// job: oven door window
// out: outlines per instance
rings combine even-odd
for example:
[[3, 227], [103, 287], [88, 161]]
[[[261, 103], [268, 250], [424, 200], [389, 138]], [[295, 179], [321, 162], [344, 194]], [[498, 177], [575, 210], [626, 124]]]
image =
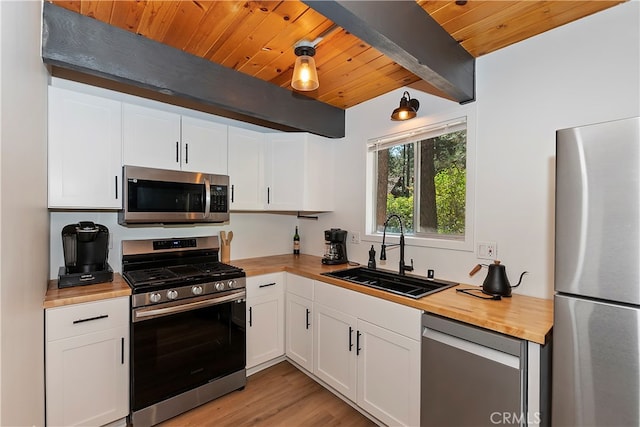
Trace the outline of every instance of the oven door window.
[[136, 411], [207, 383], [213, 380], [245, 368], [245, 302], [234, 301], [226, 303], [132, 323], [132, 376], [132, 409]]
[[169, 182], [136, 179], [138, 180], [128, 180], [128, 210], [131, 212], [163, 212], [186, 213], [205, 213], [205, 184]]

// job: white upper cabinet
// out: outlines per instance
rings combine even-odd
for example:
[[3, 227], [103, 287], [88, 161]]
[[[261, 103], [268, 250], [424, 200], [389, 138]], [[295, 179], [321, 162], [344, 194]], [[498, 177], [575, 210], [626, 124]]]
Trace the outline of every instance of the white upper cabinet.
[[48, 207], [56, 208], [120, 209], [122, 205], [121, 192], [121, 102], [49, 86], [48, 147]]
[[263, 133], [229, 127], [229, 172], [231, 184], [231, 210], [278, 211], [333, 211], [333, 174], [331, 170], [333, 162], [333, 144], [331, 140], [304, 133]]
[[228, 164], [228, 172], [230, 179], [230, 210], [248, 210], [252, 211], [263, 210], [266, 197], [263, 193], [264, 184], [264, 170], [263, 165], [264, 161], [265, 139], [263, 133], [233, 127], [229, 127]]
[[187, 116], [162, 108], [162, 104], [138, 105], [53, 86], [49, 90], [49, 207], [68, 209], [122, 209], [122, 166], [126, 165], [227, 175], [230, 177], [230, 209], [234, 211], [281, 211], [324, 212], [333, 210], [333, 170], [335, 141], [307, 133], [261, 132], [229, 126], [192, 115]]
[[208, 172], [226, 175], [228, 171], [227, 156], [228, 158], [228, 126], [191, 117], [182, 116], [182, 170], [197, 172]]
[[298, 134], [281, 134], [267, 134], [267, 140], [265, 160], [265, 181], [267, 196], [265, 208], [269, 210], [283, 211], [302, 210], [302, 200], [304, 185], [304, 160], [305, 152], [304, 135]]
[[265, 159], [265, 184], [267, 188], [267, 198], [266, 209], [278, 211], [333, 211], [333, 140], [306, 133], [275, 133], [267, 135], [267, 149]]
[[142, 166], [166, 169], [180, 169], [180, 141], [181, 137], [180, 122], [180, 115], [150, 108], [129, 104], [123, 104], [123, 164], [127, 165]]
[[123, 164], [164, 169], [192, 171], [222, 174], [227, 174], [227, 126], [220, 124], [156, 109], [125, 103], [123, 107]]

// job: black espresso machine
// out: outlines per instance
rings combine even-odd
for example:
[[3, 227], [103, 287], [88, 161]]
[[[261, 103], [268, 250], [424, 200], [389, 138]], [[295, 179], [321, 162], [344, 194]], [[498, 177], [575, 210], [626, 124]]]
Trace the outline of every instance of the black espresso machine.
[[62, 240], [65, 266], [59, 268], [58, 288], [109, 282], [113, 280], [113, 271], [107, 262], [109, 239], [109, 231], [106, 226], [88, 221], [82, 221], [78, 223], [66, 225], [62, 230]]
[[322, 264], [335, 265], [348, 263], [346, 243], [348, 231], [336, 228], [332, 228], [332, 229], [324, 231], [325, 241], [325, 253], [322, 259]]

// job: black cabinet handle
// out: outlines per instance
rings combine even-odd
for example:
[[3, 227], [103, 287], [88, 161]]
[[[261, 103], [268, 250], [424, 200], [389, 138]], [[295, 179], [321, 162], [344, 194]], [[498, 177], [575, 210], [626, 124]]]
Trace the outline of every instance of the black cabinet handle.
[[270, 187], [267, 187], [267, 204], [270, 204]]
[[234, 185], [231, 185], [231, 203], [235, 202], [234, 201]]
[[188, 143], [186, 143], [185, 146], [185, 164], [188, 164]]
[[101, 319], [108, 318], [108, 315], [99, 315], [99, 316], [88, 318], [75, 320], [74, 319], [73, 324], [77, 324], [87, 322]]
[[176, 163], [179, 163], [179, 143], [180, 142], [176, 141]]
[[310, 315], [310, 311], [307, 307], [306, 312], [306, 329], [308, 330], [310, 326], [310, 320], [309, 322]]
[[352, 340], [352, 334], [353, 330], [352, 327], [349, 327], [349, 350], [351, 353], [353, 345]]
[[263, 288], [272, 286], [276, 285], [276, 282], [272, 282], [274, 283], [271, 283], [259, 285], [259, 288]]
[[249, 307], [249, 326], [252, 327], [252, 307]]
[[362, 350], [360, 347], [360, 338], [361, 334], [358, 330], [356, 336], [357, 336], [356, 343], [356, 353], [357, 357], [359, 355], [361, 350]]
[[121, 340], [121, 364], [125, 365], [124, 364], [124, 337], [122, 337]]
[[118, 199], [118, 177], [116, 174], [115, 179], [115, 199]]

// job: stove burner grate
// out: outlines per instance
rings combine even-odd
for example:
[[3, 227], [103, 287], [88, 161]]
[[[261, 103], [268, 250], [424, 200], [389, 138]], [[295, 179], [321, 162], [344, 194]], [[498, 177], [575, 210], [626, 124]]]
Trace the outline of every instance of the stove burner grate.
[[206, 263], [179, 265], [157, 268], [153, 268], [128, 271], [124, 273], [124, 277], [133, 288], [137, 288], [167, 285], [183, 282], [188, 283], [195, 280], [201, 281], [206, 279], [217, 280], [231, 275], [235, 277], [243, 271], [239, 268], [226, 264], [218, 262], [204, 262]]

